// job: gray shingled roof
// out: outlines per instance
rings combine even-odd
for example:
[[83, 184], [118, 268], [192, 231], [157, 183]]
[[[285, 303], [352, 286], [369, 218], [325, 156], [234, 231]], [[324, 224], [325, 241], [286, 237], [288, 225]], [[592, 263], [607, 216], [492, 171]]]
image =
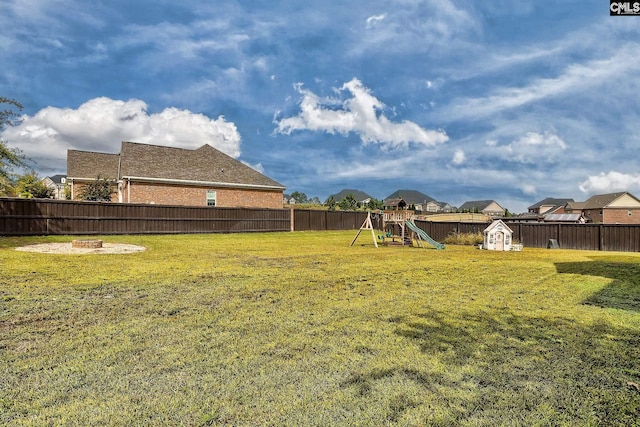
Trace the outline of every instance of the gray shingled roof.
[[92, 179], [99, 177], [107, 179], [118, 179], [118, 163], [119, 155], [86, 151], [72, 150], [68, 150], [67, 155], [67, 177], [71, 178]]
[[62, 184], [62, 179], [67, 177], [65, 176], [67, 175], [58, 174], [56, 175], [50, 176], [49, 178], [53, 183], [58, 184]]
[[566, 209], [576, 210], [580, 210], [584, 209], [585, 203], [586, 202], [568, 202], [566, 206], [568, 208]]
[[419, 204], [433, 201], [435, 202], [436, 200], [429, 196], [419, 191], [415, 190], [408, 190], [398, 190], [388, 196], [383, 200], [402, 198], [408, 205], [412, 205]]
[[619, 198], [628, 193], [630, 196], [636, 198], [628, 192], [616, 192], [618, 193], [613, 193], [598, 195], [593, 196], [586, 201], [583, 209], [600, 209], [607, 206]]
[[528, 209], [536, 209], [541, 207], [542, 206], [563, 206], [570, 202], [574, 202], [574, 200], [570, 198], [545, 198], [545, 199], [535, 204], [528, 207]]
[[210, 182], [229, 183], [279, 187], [285, 188], [281, 184], [207, 144], [195, 150], [160, 146], [128, 142], [122, 142], [122, 154], [120, 177], [141, 177], [163, 179]]
[[352, 189], [342, 189], [339, 193], [331, 195], [337, 203], [346, 198], [350, 194], [352, 194], [356, 201], [360, 202], [367, 199], [373, 198], [368, 194], [364, 192], [358, 190]]
[[158, 180], [179, 181], [251, 185], [262, 187], [276, 187], [284, 190], [285, 186], [207, 144], [195, 150], [129, 142], [122, 142], [120, 154], [108, 154], [68, 150], [68, 177], [94, 179], [99, 173], [102, 178], [138, 178]]

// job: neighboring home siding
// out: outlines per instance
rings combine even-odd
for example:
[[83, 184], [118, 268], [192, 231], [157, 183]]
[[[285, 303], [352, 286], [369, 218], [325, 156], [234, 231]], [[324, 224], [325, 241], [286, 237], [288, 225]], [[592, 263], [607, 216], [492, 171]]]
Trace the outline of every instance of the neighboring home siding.
[[640, 223], [640, 208], [608, 208], [604, 210], [604, 215], [603, 222], [609, 224], [636, 224]]
[[225, 207], [241, 206], [245, 207], [282, 208], [283, 204], [282, 193], [268, 191], [219, 188], [208, 186], [193, 186], [187, 187], [183, 186], [149, 183], [133, 183], [129, 189], [126, 181], [123, 187], [124, 202], [141, 203], [165, 205], [206, 206], [207, 200], [207, 191], [216, 191], [216, 206]]
[[504, 210], [500, 205], [495, 202], [492, 202], [486, 207], [482, 210], [482, 213], [490, 215], [495, 215], [500, 216], [504, 215], [505, 211]]

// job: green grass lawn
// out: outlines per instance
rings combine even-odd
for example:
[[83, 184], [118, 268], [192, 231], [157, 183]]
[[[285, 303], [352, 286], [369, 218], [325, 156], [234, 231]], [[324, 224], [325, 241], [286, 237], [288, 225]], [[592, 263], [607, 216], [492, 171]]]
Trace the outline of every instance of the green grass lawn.
[[356, 232], [311, 232], [224, 235], [100, 237], [105, 241], [146, 246], [146, 252], [122, 255], [56, 255], [14, 251], [15, 246], [68, 240], [72, 237], [0, 238], [0, 424], [13, 426], [82, 425], [386, 426], [535, 426], [640, 426], [640, 254], [536, 249], [502, 253], [449, 245], [444, 251], [403, 247], [374, 247], [365, 231], [353, 247], [348, 246]]

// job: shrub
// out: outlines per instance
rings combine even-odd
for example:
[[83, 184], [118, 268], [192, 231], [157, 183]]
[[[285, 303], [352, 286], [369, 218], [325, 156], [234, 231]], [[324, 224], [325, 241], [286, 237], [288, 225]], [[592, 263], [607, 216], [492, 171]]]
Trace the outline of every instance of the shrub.
[[482, 232], [468, 233], [463, 233], [451, 232], [444, 240], [444, 244], [463, 245], [475, 245], [483, 243], [484, 239]]

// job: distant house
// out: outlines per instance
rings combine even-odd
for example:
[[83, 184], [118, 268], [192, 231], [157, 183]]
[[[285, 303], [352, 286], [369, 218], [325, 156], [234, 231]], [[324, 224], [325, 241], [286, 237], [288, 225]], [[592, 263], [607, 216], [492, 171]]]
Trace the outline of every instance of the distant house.
[[[562, 199], [556, 198], [545, 198], [544, 200], [540, 201], [535, 204], [528, 207], [528, 212], [540, 215], [547, 213], [564, 213], [564, 207], [569, 203], [575, 200], [567, 198]], [[559, 210], [562, 210], [562, 212], [554, 212]]]
[[582, 210], [583, 214], [587, 220], [594, 223], [613, 224], [636, 224], [640, 223], [640, 200], [628, 192], [618, 192], [593, 196], [585, 202]]
[[54, 199], [61, 200], [66, 199], [65, 193], [66, 179], [66, 175], [55, 175], [43, 178], [42, 181], [45, 186], [51, 190]]
[[440, 212], [446, 213], [450, 213], [455, 212], [456, 209], [448, 203], [446, 202], [441, 202], [440, 205]]
[[[436, 200], [429, 196], [419, 191], [415, 190], [398, 190], [393, 193], [387, 196], [385, 200], [397, 199], [401, 199], [409, 206], [414, 206], [421, 205], [423, 206], [430, 202], [436, 202]], [[423, 209], [416, 209], [419, 210], [425, 210]]]
[[496, 202], [492, 200], [482, 200], [480, 201], [468, 201], [464, 203], [458, 208], [458, 212], [482, 213], [494, 217], [499, 217], [504, 216], [506, 210]]
[[122, 142], [120, 153], [113, 154], [73, 150], [67, 150], [67, 182], [71, 187], [71, 199], [79, 199], [83, 187], [98, 177], [113, 180], [117, 190], [113, 197], [113, 201], [123, 203], [141, 203], [171, 205], [202, 206], [282, 208], [284, 186], [259, 172], [208, 145], [204, 145], [195, 150], [129, 142]]
[[448, 203], [444, 202], [433, 201], [429, 201], [429, 202], [417, 204], [414, 205], [416, 211], [420, 211], [424, 213], [450, 213], [454, 210]]
[[352, 189], [342, 189], [339, 193], [328, 196], [334, 198], [335, 202], [338, 203], [351, 194], [357, 202], [361, 205], [363, 205], [371, 201], [372, 197], [368, 194], [364, 192], [358, 190]]
[[569, 214], [574, 213], [582, 213], [583, 210], [585, 205], [585, 202], [576, 202], [572, 201], [567, 203], [566, 204], [564, 208], [564, 212]]
[[416, 210], [420, 210], [424, 212], [436, 213], [441, 211], [441, 204], [435, 201], [431, 201], [427, 203], [420, 206], [422, 208], [418, 209], [418, 205], [416, 205]]

